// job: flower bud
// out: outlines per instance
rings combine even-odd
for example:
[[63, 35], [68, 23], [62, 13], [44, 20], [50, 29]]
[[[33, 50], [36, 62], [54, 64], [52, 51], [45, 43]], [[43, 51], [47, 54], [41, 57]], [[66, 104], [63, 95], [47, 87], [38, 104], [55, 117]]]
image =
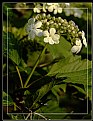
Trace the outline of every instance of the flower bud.
[[51, 23], [47, 22], [46, 24], [49, 25]]

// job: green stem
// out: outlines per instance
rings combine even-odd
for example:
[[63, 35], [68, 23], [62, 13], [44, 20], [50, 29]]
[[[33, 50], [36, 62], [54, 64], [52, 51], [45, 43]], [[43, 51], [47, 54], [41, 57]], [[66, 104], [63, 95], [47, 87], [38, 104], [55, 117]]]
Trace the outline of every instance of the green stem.
[[24, 85], [24, 88], [26, 88], [27, 84], [28, 84], [30, 79], [34, 72], [36, 68], [39, 63], [40, 60], [44, 53], [46, 49], [46, 45], [48, 44], [46, 44], [42, 52], [38, 58], [31, 72]]
[[47, 120], [47, 118], [39, 113], [34, 112], [34, 114], [39, 116], [46, 120]]
[[18, 73], [20, 79], [21, 85], [22, 89], [23, 87], [23, 82], [21, 77], [20, 72], [18, 68], [18, 66], [16, 66], [16, 69]]

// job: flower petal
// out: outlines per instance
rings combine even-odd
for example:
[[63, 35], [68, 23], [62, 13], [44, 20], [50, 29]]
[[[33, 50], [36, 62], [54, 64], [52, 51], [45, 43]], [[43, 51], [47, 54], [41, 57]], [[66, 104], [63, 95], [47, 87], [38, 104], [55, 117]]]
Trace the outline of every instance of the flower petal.
[[70, 6], [70, 3], [65, 3], [66, 6]]
[[77, 50], [76, 54], [79, 53], [82, 47], [83, 46], [78, 46], [78, 50]]
[[43, 31], [40, 29], [36, 29], [35, 32], [36, 35], [40, 37], [41, 36], [43, 35]]
[[51, 12], [53, 12], [53, 5], [52, 5], [48, 7], [48, 11]]
[[25, 30], [26, 28], [26, 31], [27, 33], [31, 31], [34, 27], [34, 24], [29, 24], [31, 25], [27, 24]]
[[82, 42], [80, 46], [74, 45], [71, 49], [72, 53], [77, 53], [75, 54], [79, 53], [82, 47]]
[[55, 28], [50, 28], [50, 35], [53, 36], [54, 36], [54, 35], [56, 32]]
[[80, 39], [78, 40], [76, 40], [76, 45], [79, 46], [82, 44]]
[[62, 13], [62, 8], [58, 8], [58, 13]]
[[31, 30], [28, 35], [29, 38], [34, 39], [35, 37], [35, 31], [33, 30]]
[[47, 30], [43, 32], [45, 34], [43, 35], [49, 37], [49, 32]]
[[57, 34], [56, 33], [53, 37], [53, 40], [59, 40], [60, 36]]
[[55, 9], [54, 12], [54, 14], [57, 14], [57, 9]]
[[25, 27], [26, 32], [28, 33], [31, 29], [29, 25], [28, 26], [28, 22]]
[[42, 25], [42, 23], [43, 22], [39, 21], [35, 23], [35, 28], [40, 28]]
[[44, 37], [44, 42], [47, 43], [49, 42], [49, 40], [47, 36], [45, 39]]
[[78, 50], [78, 46], [74, 45], [71, 49], [72, 53], [76, 53]]
[[40, 9], [35, 7], [34, 10], [35, 13], [40, 13]]
[[87, 44], [85, 36], [83, 39], [83, 43], [85, 46], [86, 48], [87, 46]]
[[37, 12], [37, 8], [35, 8], [32, 10], [36, 13]]
[[50, 44], [54, 44], [54, 42], [52, 38], [50, 37], [48, 37], [49, 43]]
[[86, 32], [82, 31], [82, 40], [85, 36], [85, 33]]
[[55, 45], [56, 44], [59, 44], [59, 40], [54, 40]]
[[53, 3], [47, 3], [47, 5], [53, 5]]
[[28, 21], [29, 26], [30, 24], [34, 24], [35, 20], [35, 18], [30, 18]]

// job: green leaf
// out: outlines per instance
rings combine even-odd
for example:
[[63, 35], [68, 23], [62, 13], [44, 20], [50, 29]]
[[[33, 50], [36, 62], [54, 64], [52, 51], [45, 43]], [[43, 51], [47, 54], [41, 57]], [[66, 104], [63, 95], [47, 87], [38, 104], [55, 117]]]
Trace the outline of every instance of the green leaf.
[[[64, 117], [68, 114], [65, 114], [66, 113], [66, 109], [65, 108], [61, 108], [60, 109], [59, 104], [56, 100], [53, 99], [49, 101], [48, 100], [47, 105], [43, 106], [38, 110], [36, 111], [43, 114], [42, 115], [46, 117], [48, 119], [64, 119]], [[63, 114], [63, 113], [64, 113], [64, 114]]]
[[[3, 91], [3, 106], [10, 106], [14, 104], [14, 103], [10, 95], [9, 95]], [[7, 99], [8, 99], [8, 100], [7, 101]]]
[[61, 36], [60, 41], [60, 43], [58, 44], [52, 45], [48, 45], [48, 47], [47, 48], [53, 57], [53, 59], [60, 58], [68, 57], [68, 56], [72, 55], [71, 50], [71, 45], [65, 38]]
[[38, 96], [34, 102], [34, 104], [33, 105], [37, 103], [39, 101], [40, 101], [41, 98], [50, 91], [53, 85], [53, 82], [50, 82], [50, 83], [43, 86], [37, 91], [39, 92]]
[[18, 53], [16, 49], [15, 51], [14, 49], [9, 52], [9, 57], [15, 64], [19, 65], [20, 61], [21, 61]]
[[92, 86], [89, 86], [88, 84], [88, 96], [91, 101], [92, 99]]
[[3, 32], [3, 51], [7, 53], [7, 48], [9, 53], [12, 49], [14, 49], [18, 50], [18, 45], [17, 40], [11, 32], [5, 33], [7, 32]]
[[55, 85], [52, 89], [52, 93], [57, 97], [57, 101], [59, 99], [59, 95], [56, 93], [61, 90], [58, 89], [61, 88], [62, 88], [65, 93], [66, 91], [66, 84], [62, 84], [58, 85]]
[[4, 31], [3, 33], [3, 52], [4, 54], [8, 54], [10, 59], [15, 63], [18, 65], [20, 62], [19, 49], [19, 45], [17, 40], [11, 32], [5, 33]]
[[70, 57], [72, 56], [68, 57], [64, 59], [61, 60], [53, 65], [48, 74], [49, 77], [49, 75], [51, 76], [56, 75], [57, 78], [63, 77], [67, 77], [67, 79], [63, 81], [67, 82], [76, 83], [84, 84], [85, 86], [86, 89], [87, 87], [87, 76], [88, 78], [89, 85], [91, 85], [91, 79], [90, 81], [91, 77], [91, 67], [92, 69], [91, 65], [91, 61], [87, 60], [88, 59], [81, 60], [81, 57], [77, 56], [73, 57], [75, 56]]

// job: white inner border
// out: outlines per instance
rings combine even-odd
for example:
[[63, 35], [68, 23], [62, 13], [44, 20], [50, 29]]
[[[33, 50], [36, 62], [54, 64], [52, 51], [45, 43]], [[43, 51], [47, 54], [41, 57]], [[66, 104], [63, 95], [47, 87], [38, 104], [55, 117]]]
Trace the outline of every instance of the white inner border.
[[[8, 10], [11, 9], [34, 9], [32, 8], [7, 8], [7, 95], [8, 93]], [[83, 114], [88, 114], [88, 97], [87, 100], [87, 113], [39, 113], [42, 114], [54, 114], [59, 115], [70, 114], [73, 115], [71, 114], [75, 115], [78, 114], [76, 115]], [[66, 9], [87, 9], [87, 44], [88, 42], [88, 8], [63, 8]], [[8, 110], [8, 95], [7, 98], [7, 114], [29, 114], [27, 113], [9, 113]], [[87, 98], [88, 96], [88, 68], [87, 70]], [[87, 48], [87, 59], [88, 57], [88, 46]], [[87, 61], [87, 69], [88, 67], [88, 59]]]

